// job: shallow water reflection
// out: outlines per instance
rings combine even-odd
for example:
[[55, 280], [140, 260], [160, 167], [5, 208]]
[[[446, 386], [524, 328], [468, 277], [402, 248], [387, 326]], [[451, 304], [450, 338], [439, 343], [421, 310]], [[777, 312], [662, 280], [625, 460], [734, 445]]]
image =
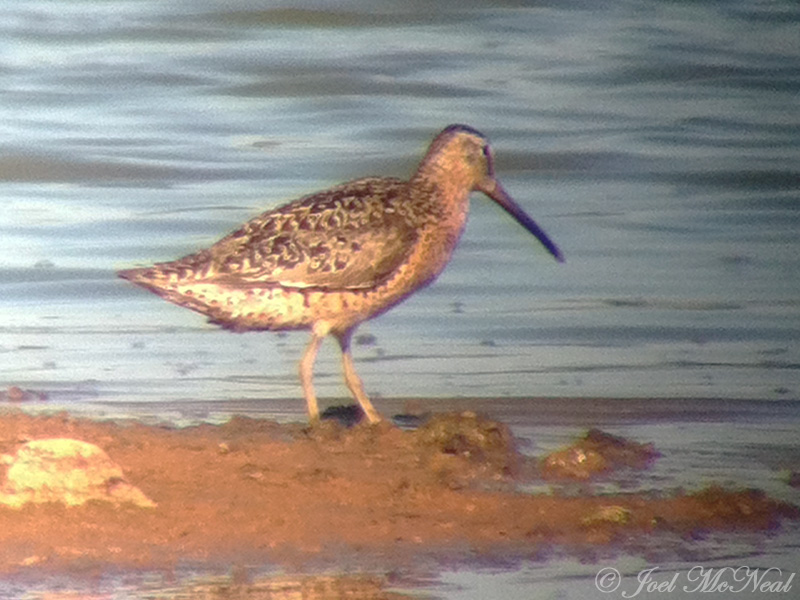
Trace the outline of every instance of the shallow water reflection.
[[390, 590], [386, 579], [378, 576], [358, 575], [282, 577], [259, 577], [252, 581], [237, 581], [244, 576], [240, 576], [201, 578], [172, 589], [167, 588], [152, 592], [165, 600], [254, 600], [258, 599], [281, 600], [342, 600], [351, 599], [398, 600], [415, 597]]

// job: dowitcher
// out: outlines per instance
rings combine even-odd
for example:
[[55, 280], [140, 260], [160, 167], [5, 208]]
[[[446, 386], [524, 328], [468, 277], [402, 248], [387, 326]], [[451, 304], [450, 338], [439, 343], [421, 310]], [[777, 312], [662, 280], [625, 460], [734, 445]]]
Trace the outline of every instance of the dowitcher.
[[120, 276], [174, 303], [208, 316], [210, 322], [234, 331], [309, 329], [312, 337], [299, 363], [299, 374], [311, 423], [319, 422], [319, 409], [312, 381], [313, 364], [324, 337], [333, 335], [341, 347], [345, 383], [371, 423], [381, 420], [356, 373], [350, 348], [352, 336], [359, 323], [384, 313], [417, 290], [433, 282], [446, 266], [466, 225], [470, 193], [479, 190], [498, 204], [540, 241], [558, 261], [564, 260], [558, 247], [506, 192], [495, 176], [492, 153], [486, 136], [466, 125], [450, 125], [435, 137], [413, 176], [407, 181], [387, 177], [358, 179], [297, 200], [257, 216], [210, 247], [177, 260], [119, 272]]

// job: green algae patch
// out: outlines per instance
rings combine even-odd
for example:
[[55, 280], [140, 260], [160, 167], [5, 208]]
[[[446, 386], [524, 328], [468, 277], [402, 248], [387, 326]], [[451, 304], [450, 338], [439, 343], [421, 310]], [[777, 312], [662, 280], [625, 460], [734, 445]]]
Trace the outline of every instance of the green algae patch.
[[5, 482], [0, 490], [0, 504], [17, 509], [29, 503], [40, 503], [56, 502], [71, 506], [77, 506], [92, 500], [108, 501], [117, 504], [128, 502], [141, 507], [151, 508], [156, 505], [137, 488], [127, 481], [121, 468], [98, 446], [79, 440], [67, 438], [50, 438], [31, 441], [23, 445], [13, 454], [7, 454], [0, 457], [0, 463], [7, 465]]

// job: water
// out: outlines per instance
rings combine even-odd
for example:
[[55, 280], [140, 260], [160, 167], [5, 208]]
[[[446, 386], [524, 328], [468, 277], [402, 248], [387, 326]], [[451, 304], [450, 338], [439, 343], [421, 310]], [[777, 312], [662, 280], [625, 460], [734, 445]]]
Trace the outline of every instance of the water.
[[[115, 269], [169, 260], [203, 247], [263, 210], [348, 179], [372, 174], [407, 177], [433, 134], [452, 122], [468, 123], [492, 137], [500, 180], [563, 249], [568, 262], [560, 266], [502, 212], [476, 194], [467, 231], [451, 265], [434, 285], [358, 331], [376, 340], [354, 347], [358, 369], [380, 410], [382, 397], [480, 397], [709, 398], [796, 401], [800, 399], [800, 166], [800, 46], [796, 42], [800, 10], [793, 2], [512, 2], [374, 3], [358, 2], [190, 2], [21, 0], [0, 7], [0, 182], [0, 389], [14, 385], [48, 394], [50, 406], [80, 411], [169, 413], [174, 405], [224, 413], [244, 406], [301, 419], [303, 406], [295, 369], [306, 335], [230, 334], [206, 325], [202, 318], [115, 279]], [[321, 398], [346, 396], [334, 343], [319, 355], [316, 382]]]
[[[368, 391], [375, 396], [668, 396], [797, 399], [800, 331], [799, 217], [800, 51], [795, 44], [798, 10], [790, 3], [766, 6], [619, 2], [491, 8], [475, 2], [424, 12], [401, 3], [389, 4], [376, 16], [365, 3], [265, 7], [255, 3], [69, 2], [20, 2], [2, 10], [2, 161], [5, 209], [0, 217], [0, 380], [46, 391], [53, 400], [282, 398], [300, 393], [293, 373], [306, 336], [230, 335], [113, 277], [114, 269], [175, 258], [210, 243], [253, 215], [300, 195], [364, 174], [408, 175], [430, 138], [448, 122], [468, 122], [493, 137], [499, 172], [507, 187], [563, 248], [569, 262], [559, 266], [497, 208], [476, 196], [470, 225], [454, 261], [435, 285], [360, 331], [376, 337], [376, 345], [355, 350]], [[318, 385], [322, 396], [345, 396], [333, 347], [320, 357]]]

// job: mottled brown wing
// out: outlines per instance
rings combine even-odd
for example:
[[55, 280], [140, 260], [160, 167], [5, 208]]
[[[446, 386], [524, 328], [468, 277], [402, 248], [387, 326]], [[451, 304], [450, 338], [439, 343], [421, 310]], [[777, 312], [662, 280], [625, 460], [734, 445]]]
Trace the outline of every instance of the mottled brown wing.
[[417, 231], [408, 221], [401, 206], [407, 186], [399, 180], [376, 178], [357, 180], [296, 201], [255, 218], [210, 248], [213, 266], [209, 270], [210, 277], [237, 285], [276, 283], [286, 287], [318, 287], [326, 289], [370, 288], [382, 281], [404, 262], [417, 237]]

